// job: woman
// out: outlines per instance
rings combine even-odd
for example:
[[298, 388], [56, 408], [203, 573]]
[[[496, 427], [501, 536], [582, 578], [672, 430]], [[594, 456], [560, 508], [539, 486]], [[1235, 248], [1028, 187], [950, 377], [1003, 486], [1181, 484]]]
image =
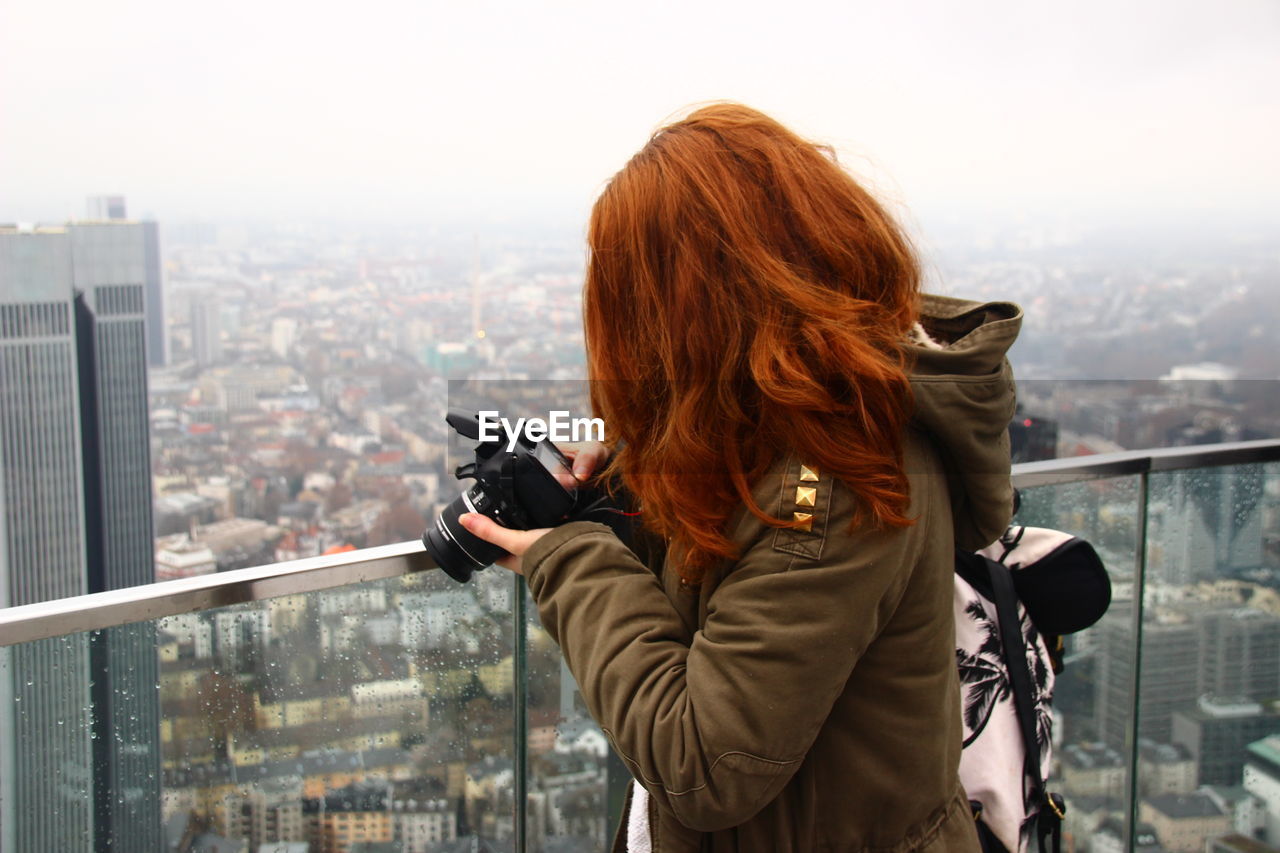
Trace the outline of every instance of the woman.
[[467, 529], [512, 553], [505, 564], [525, 575], [545, 628], [558, 643], [592, 713], [636, 779], [614, 849], [668, 851], [977, 850], [976, 831], [957, 777], [961, 732], [952, 616], [953, 546], [984, 547], [1002, 533], [1011, 509], [1007, 428], [1013, 409], [1013, 384], [1004, 354], [1019, 329], [1020, 313], [1010, 304], [981, 305], [919, 294], [919, 268], [906, 239], [887, 213], [829, 155], [755, 110], [716, 104], [664, 128], [612, 179], [591, 213], [584, 311], [592, 400], [614, 451], [607, 467], [639, 501], [644, 529], [665, 547], [646, 550], [648, 565], [602, 525], [577, 521], [552, 530], [510, 531], [479, 515], [463, 516]]

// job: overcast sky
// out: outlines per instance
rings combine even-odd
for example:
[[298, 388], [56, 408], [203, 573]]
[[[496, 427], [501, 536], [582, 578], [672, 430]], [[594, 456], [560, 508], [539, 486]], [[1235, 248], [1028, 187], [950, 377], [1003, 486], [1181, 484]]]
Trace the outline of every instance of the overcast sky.
[[1280, 7], [1278, 0], [1101, 0], [981, 2], [588, 2], [368, 0], [337, 3], [270, 0], [0, 0], [0, 221], [54, 220], [81, 214], [86, 194], [124, 193], [132, 211], [174, 221], [197, 219], [439, 219], [453, 210], [575, 217], [663, 118], [699, 100], [734, 99], [766, 110], [811, 137], [837, 145], [846, 164], [912, 208], [1152, 211], [1207, 215], [1276, 211], [1280, 193]]

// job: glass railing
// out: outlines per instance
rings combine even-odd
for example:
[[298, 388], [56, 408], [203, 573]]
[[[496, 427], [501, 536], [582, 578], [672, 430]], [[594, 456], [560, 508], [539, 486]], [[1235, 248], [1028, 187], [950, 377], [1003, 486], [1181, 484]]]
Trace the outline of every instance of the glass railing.
[[[158, 850], [324, 851], [394, 850], [427, 853], [455, 849], [543, 851], [605, 850], [629, 775], [612, 757], [517, 576], [488, 570], [463, 587], [436, 571], [418, 543], [404, 544], [0, 610], [0, 848], [7, 851]], [[1057, 679], [1054, 785], [1068, 797], [1067, 850], [1204, 849], [1209, 839], [1239, 835], [1280, 843], [1280, 547], [1280, 442], [1249, 442], [1018, 465], [1022, 523], [1060, 528], [1093, 541], [1113, 575], [1114, 605], [1097, 626], [1067, 639], [1066, 669]]]
[[1074, 850], [1266, 850], [1280, 846], [1280, 767], [1250, 757], [1280, 740], [1280, 455], [1275, 442], [1250, 442], [1019, 465], [1015, 478], [1022, 487], [1021, 523], [1063, 529], [1093, 542], [1111, 573], [1114, 602], [1096, 626], [1066, 639], [1066, 665], [1055, 684], [1056, 739], [1054, 783], [1067, 797], [1066, 844]]

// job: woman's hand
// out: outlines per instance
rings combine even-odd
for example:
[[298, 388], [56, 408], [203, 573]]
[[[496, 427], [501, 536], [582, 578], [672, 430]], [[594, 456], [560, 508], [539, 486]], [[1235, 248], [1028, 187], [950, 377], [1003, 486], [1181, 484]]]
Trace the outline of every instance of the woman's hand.
[[495, 564], [511, 570], [518, 574], [523, 574], [522, 565], [522, 556], [536, 541], [552, 529], [544, 528], [528, 530], [515, 530], [501, 526], [486, 516], [476, 513], [465, 513], [460, 516], [459, 521], [465, 529], [477, 537], [493, 544], [507, 551], [510, 555], [498, 559]]
[[600, 441], [589, 441], [572, 444], [559, 445], [563, 454], [573, 461], [573, 475], [579, 482], [584, 482], [599, 470], [607, 459], [609, 454], [608, 448]]
[[[519, 574], [523, 574], [521, 558], [531, 545], [552, 529], [545, 528], [522, 531], [503, 527], [487, 517], [476, 513], [464, 513], [459, 520], [464, 528], [477, 537], [504, 549], [510, 556], [499, 558], [495, 564], [511, 570]], [[560, 445], [561, 452], [574, 463], [572, 471], [574, 482], [562, 483], [567, 488], [573, 488], [586, 481], [602, 467], [609, 454], [605, 445], [597, 441]]]

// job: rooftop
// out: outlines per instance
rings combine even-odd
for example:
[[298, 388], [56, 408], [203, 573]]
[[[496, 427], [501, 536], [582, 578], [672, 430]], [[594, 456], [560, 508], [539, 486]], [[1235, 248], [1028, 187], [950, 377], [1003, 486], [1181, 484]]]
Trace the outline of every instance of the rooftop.
[[1181, 794], [1168, 793], [1151, 796], [1144, 801], [1154, 809], [1169, 818], [1175, 819], [1217, 817], [1224, 814], [1221, 808], [1209, 797], [1203, 793]]
[[1256, 761], [1280, 779], [1280, 734], [1273, 734], [1247, 745], [1247, 750], [1250, 755], [1250, 761]]

